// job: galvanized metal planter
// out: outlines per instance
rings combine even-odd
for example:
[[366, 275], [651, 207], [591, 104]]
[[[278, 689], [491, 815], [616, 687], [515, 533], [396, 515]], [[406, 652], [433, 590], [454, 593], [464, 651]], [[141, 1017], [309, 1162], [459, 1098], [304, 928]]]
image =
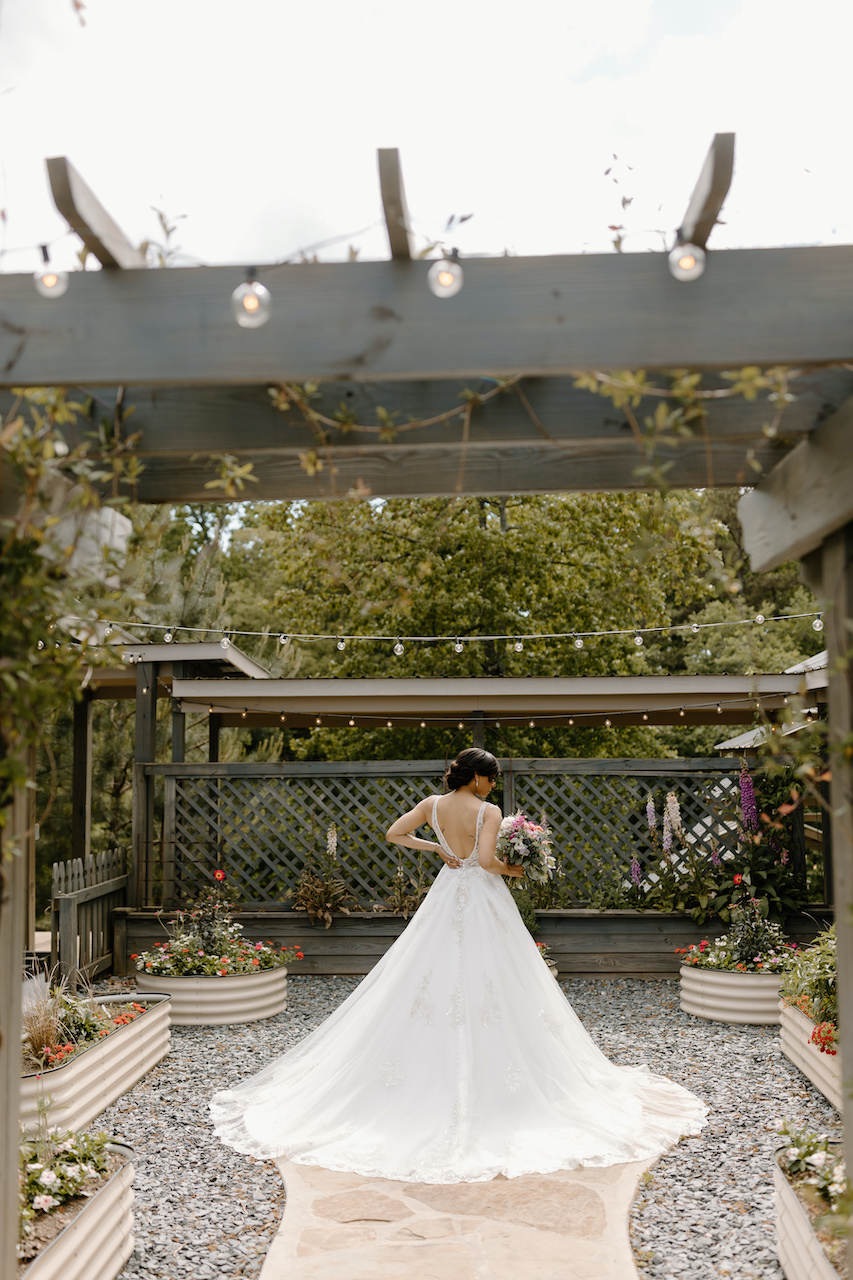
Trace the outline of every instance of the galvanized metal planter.
[[[119, 1027], [108, 1036], [94, 1043], [64, 1064], [22, 1077], [20, 1085], [20, 1119], [29, 1131], [37, 1125], [39, 1096], [50, 1102], [49, 1120], [51, 1124], [74, 1131], [86, 1128], [98, 1115], [128, 1090], [168, 1053], [170, 1038], [170, 1002], [167, 994], [147, 995], [140, 1000], [150, 1007], [132, 1022]], [[128, 995], [118, 995], [101, 998], [98, 1003], [108, 1006], [128, 1003]]]
[[681, 1009], [693, 1015], [720, 1022], [767, 1025], [780, 1024], [779, 998], [781, 975], [700, 968], [683, 964], [680, 969]]
[[774, 1202], [776, 1211], [777, 1257], [787, 1280], [838, 1280], [838, 1273], [826, 1257], [806, 1212], [792, 1187], [779, 1166], [777, 1151], [774, 1166]]
[[830, 1055], [823, 1052], [809, 1040], [816, 1024], [798, 1009], [782, 1002], [780, 1006], [781, 1014], [781, 1044], [784, 1053], [819, 1090], [840, 1113], [843, 1103], [842, 1071], [840, 1054]]
[[133, 1221], [133, 1150], [123, 1144], [114, 1143], [112, 1149], [127, 1154], [127, 1160], [89, 1200], [78, 1214], [33, 1260], [21, 1276], [21, 1280], [114, 1280], [122, 1271], [134, 1248]]
[[135, 973], [139, 993], [166, 992], [171, 998], [171, 1016], [173, 1025], [225, 1025], [249, 1022], [269, 1018], [283, 1012], [286, 1007], [287, 968], [283, 967], [251, 973], [220, 976], [165, 976], [142, 972]]

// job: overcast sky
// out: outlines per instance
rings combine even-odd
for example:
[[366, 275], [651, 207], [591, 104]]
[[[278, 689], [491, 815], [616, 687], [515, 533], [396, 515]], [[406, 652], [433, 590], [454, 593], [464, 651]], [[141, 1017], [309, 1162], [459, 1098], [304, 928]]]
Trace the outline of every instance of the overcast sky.
[[[464, 254], [611, 252], [612, 224], [626, 224], [625, 250], [642, 251], [671, 242], [715, 130], [737, 133], [734, 183], [710, 248], [853, 242], [850, 57], [853, 35], [852, 0], [536, 0], [467, 0], [429, 5], [393, 0], [87, 0], [82, 26], [70, 0], [0, 0], [0, 207], [6, 210], [0, 271], [31, 271], [38, 262], [34, 245], [61, 236], [66, 226], [52, 208], [42, 160], [67, 154], [134, 243], [158, 235], [153, 206], [183, 217], [177, 238], [189, 262], [256, 264], [280, 260], [316, 242], [342, 237], [320, 257], [344, 257], [351, 241], [365, 258], [387, 257], [375, 159], [378, 146], [399, 147], [414, 227], [421, 243], [440, 237], [449, 214], [474, 214], [452, 238]], [[54, 259], [68, 265], [78, 244], [70, 236], [54, 244]]]

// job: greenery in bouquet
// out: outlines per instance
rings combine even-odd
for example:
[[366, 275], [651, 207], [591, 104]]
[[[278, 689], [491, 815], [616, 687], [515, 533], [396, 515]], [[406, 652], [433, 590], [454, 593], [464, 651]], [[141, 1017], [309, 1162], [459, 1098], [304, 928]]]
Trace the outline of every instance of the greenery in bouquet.
[[780, 994], [785, 1003], [798, 1009], [816, 1025], [810, 1039], [823, 1052], [833, 1055], [837, 1052], [838, 1027], [836, 935], [834, 924], [820, 933], [812, 944], [798, 953], [781, 983]]
[[780, 1134], [789, 1144], [777, 1154], [780, 1168], [808, 1206], [810, 1218], [830, 1261], [839, 1269], [844, 1260], [843, 1237], [848, 1234], [853, 1201], [842, 1148], [838, 1143], [833, 1144], [827, 1134], [818, 1134], [806, 1128], [797, 1128], [787, 1121], [780, 1127]]
[[27, 1246], [27, 1239], [32, 1233], [35, 1222], [71, 1199], [91, 1195], [110, 1170], [107, 1149], [111, 1139], [106, 1133], [82, 1134], [51, 1132], [42, 1124], [38, 1137], [25, 1137], [20, 1143], [20, 1171], [21, 1199], [18, 1256], [26, 1261], [35, 1251]]
[[496, 856], [510, 865], [521, 865], [524, 869], [524, 880], [534, 883], [544, 883], [552, 878], [556, 862], [552, 852], [550, 830], [544, 815], [537, 825], [520, 810], [513, 815], [504, 818], [500, 825], [496, 848]]
[[76, 995], [70, 992], [64, 980], [57, 983], [49, 980], [44, 987], [27, 990], [22, 1005], [22, 1074], [28, 1074], [62, 1065], [80, 1052], [145, 1013], [145, 1006], [133, 1001], [108, 1006], [98, 1002], [92, 994]]
[[729, 921], [733, 902], [745, 893], [758, 902], [763, 915], [779, 921], [802, 905], [803, 895], [791, 872], [792, 831], [785, 817], [795, 807], [784, 803], [791, 795], [791, 775], [775, 775], [762, 778], [760, 801], [756, 794], [753, 780], [745, 761], [740, 771], [738, 806], [719, 810], [714, 831], [689, 828], [683, 821], [680, 804], [673, 790], [666, 793], [659, 815], [654, 795], [648, 794], [645, 818], [651, 852], [634, 856], [623, 884], [626, 906], [684, 912], [701, 925], [714, 917]]
[[186, 910], [178, 911], [173, 922], [167, 927], [168, 935], [167, 941], [157, 944], [154, 950], [132, 955], [137, 970], [164, 976], [226, 976], [282, 967], [305, 957], [299, 947], [275, 947], [272, 942], [248, 942], [241, 937], [243, 926], [232, 918], [234, 907], [221, 886], [226, 873], [216, 870], [217, 886], [204, 889]]
[[687, 948], [675, 949], [685, 965], [710, 969], [773, 974], [786, 972], [795, 959], [798, 950], [796, 944], [787, 944], [781, 925], [764, 917], [759, 901], [753, 898], [745, 897], [731, 907], [730, 926], [727, 933], [712, 943], [706, 939]]

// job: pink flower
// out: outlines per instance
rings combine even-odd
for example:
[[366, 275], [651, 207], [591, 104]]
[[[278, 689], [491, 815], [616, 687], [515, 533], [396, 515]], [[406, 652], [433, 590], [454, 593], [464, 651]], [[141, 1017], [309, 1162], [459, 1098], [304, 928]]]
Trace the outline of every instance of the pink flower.
[[255, 945], [255, 949], [258, 950], [263, 949], [264, 944], [261, 942], [257, 942]]

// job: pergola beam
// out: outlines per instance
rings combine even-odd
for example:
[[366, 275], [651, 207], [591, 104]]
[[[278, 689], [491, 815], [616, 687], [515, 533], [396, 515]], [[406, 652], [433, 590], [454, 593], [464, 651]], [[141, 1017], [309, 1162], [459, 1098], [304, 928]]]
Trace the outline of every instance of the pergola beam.
[[759, 485], [740, 500], [738, 513], [743, 526], [745, 545], [754, 572], [766, 572], [789, 560], [803, 557], [820, 547], [826, 538], [853, 520], [853, 399], [849, 399], [836, 413], [781, 461]]
[[691, 243], [701, 248], [705, 247], [709, 236], [717, 220], [730, 186], [733, 173], [735, 133], [716, 133], [713, 140], [678, 233], [678, 243]]
[[246, 384], [308, 379], [366, 381], [467, 378], [512, 375], [571, 376], [577, 369], [674, 368], [731, 369], [739, 366], [844, 362], [853, 356], [853, 245], [719, 252], [702, 277], [688, 285], [673, 280], [662, 253], [466, 260], [464, 289], [450, 301], [435, 298], [427, 288], [425, 263], [388, 262], [274, 266], [258, 272], [276, 300], [270, 323], [254, 331], [234, 326], [229, 295], [244, 277], [244, 267], [77, 273], [64, 297], [49, 301], [35, 294], [31, 276], [0, 275], [0, 385], [133, 385]]
[[79, 235], [88, 251], [106, 268], [144, 268], [146, 264], [145, 254], [132, 245], [67, 158], [62, 156], [46, 159], [46, 165], [52, 194], [56, 208], [65, 219], [71, 229]]
[[409, 261], [414, 257], [412, 240], [410, 232], [410, 223], [398, 148], [379, 148], [378, 153], [378, 164], [381, 195], [392, 260]]

